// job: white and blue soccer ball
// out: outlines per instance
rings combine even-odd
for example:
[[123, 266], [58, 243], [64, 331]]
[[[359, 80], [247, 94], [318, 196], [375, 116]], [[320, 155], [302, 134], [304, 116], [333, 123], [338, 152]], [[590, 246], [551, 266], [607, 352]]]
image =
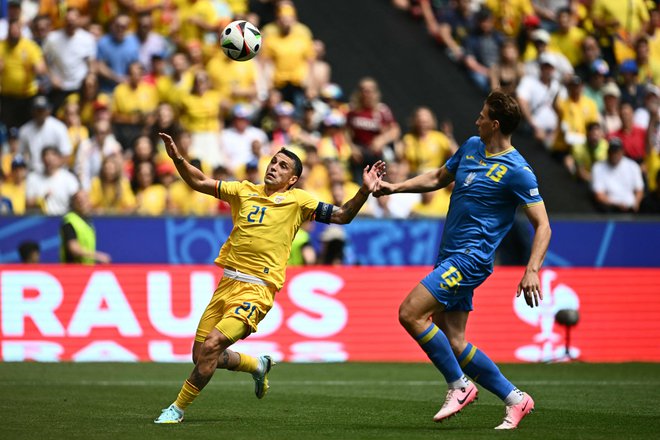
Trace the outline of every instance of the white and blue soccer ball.
[[228, 24], [223, 30], [220, 43], [223, 51], [230, 59], [237, 61], [246, 61], [255, 57], [259, 52], [262, 46], [262, 41], [261, 34], [258, 28], [249, 22], [242, 20], [237, 20]]

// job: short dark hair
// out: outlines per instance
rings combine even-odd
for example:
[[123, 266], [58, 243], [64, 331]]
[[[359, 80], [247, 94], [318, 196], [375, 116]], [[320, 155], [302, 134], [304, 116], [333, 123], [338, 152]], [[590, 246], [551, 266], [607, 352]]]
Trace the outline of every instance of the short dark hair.
[[36, 252], [40, 252], [40, 247], [38, 243], [34, 241], [24, 241], [19, 244], [18, 249], [19, 254], [22, 262], [27, 262], [32, 254]]
[[500, 125], [500, 132], [505, 135], [510, 135], [517, 127], [521, 119], [521, 110], [516, 100], [511, 96], [503, 92], [497, 90], [490, 93], [486, 99], [486, 105], [488, 105], [488, 115], [491, 120], [497, 120]]
[[293, 152], [292, 151], [285, 148], [281, 148], [279, 152], [277, 154], [281, 153], [288, 157], [294, 161], [294, 175], [299, 178], [300, 177], [302, 173], [303, 165], [301, 159]]

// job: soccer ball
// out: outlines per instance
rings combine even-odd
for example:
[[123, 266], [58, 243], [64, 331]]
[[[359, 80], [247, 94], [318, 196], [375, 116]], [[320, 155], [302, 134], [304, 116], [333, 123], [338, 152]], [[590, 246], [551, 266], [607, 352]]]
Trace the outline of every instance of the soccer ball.
[[222, 33], [221, 42], [221, 46], [224, 53], [231, 59], [237, 61], [246, 61], [255, 57], [261, 49], [262, 44], [260, 31], [255, 26], [248, 22], [243, 20], [238, 20], [232, 22], [225, 27]]

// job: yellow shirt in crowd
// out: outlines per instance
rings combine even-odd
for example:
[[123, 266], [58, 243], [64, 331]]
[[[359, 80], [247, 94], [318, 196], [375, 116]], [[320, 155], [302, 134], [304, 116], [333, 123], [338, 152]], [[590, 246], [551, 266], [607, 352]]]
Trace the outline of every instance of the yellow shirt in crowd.
[[28, 98], [36, 95], [38, 90], [35, 68], [40, 64], [44, 63], [44, 59], [42, 51], [38, 45], [32, 40], [22, 37], [14, 47], [10, 46], [7, 40], [0, 41], [0, 59], [3, 62], [4, 66], [0, 74], [0, 90], [3, 95], [19, 98]]

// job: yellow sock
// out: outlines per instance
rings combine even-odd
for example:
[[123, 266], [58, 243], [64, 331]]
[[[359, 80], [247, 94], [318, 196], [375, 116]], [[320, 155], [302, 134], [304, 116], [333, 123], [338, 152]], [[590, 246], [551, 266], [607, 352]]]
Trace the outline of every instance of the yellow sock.
[[238, 366], [232, 370], [244, 372], [253, 373], [257, 371], [258, 365], [258, 360], [254, 357], [244, 354], [238, 353], [240, 361]]
[[187, 380], [186, 380], [179, 393], [175, 402], [174, 403], [179, 409], [184, 410], [190, 405], [199, 394], [200, 390], [192, 384]]

